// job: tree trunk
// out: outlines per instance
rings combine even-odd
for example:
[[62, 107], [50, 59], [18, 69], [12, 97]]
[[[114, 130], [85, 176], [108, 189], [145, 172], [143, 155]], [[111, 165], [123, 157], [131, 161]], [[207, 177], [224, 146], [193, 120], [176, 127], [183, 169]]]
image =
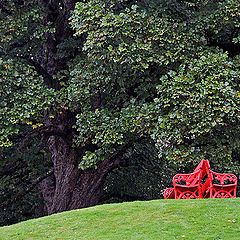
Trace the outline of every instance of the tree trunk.
[[107, 175], [111, 170], [119, 165], [121, 161], [121, 156], [116, 155], [113, 157], [99, 163], [96, 168], [85, 170], [78, 169], [78, 158], [77, 153], [66, 140], [59, 136], [51, 136], [48, 141], [50, 151], [52, 156], [54, 175], [44, 179], [39, 186], [43, 197], [48, 214], [92, 206], [98, 204], [103, 195], [103, 186]]
[[[81, 157], [76, 149], [72, 148], [72, 139], [73, 131], [72, 127], [76, 120], [73, 113], [66, 112], [63, 108], [60, 114], [53, 119], [46, 116], [45, 124], [48, 132], [43, 133], [44, 139], [48, 138], [48, 147], [51, 154], [54, 175], [43, 180], [39, 186], [41, 192], [44, 200], [46, 209], [49, 214], [62, 211], [91, 206], [99, 203], [103, 192], [103, 185], [108, 172], [120, 163], [121, 158], [117, 156], [108, 159], [98, 164], [97, 168], [83, 171], [77, 168]], [[54, 81], [52, 76], [56, 74], [60, 70], [66, 68], [66, 63], [72, 56], [62, 57], [56, 56], [56, 50], [59, 45], [73, 35], [69, 23], [69, 19], [70, 13], [74, 8], [76, 0], [53, 1], [47, 0], [42, 0], [46, 10], [46, 15], [43, 20], [45, 25], [51, 22], [55, 24], [56, 30], [54, 34], [50, 33], [46, 33], [46, 37], [47, 41], [43, 44], [36, 56], [36, 65], [39, 72], [43, 77], [47, 86], [56, 89], [60, 89], [59, 81]], [[95, 100], [99, 105], [102, 102]], [[77, 48], [73, 50], [78, 51]]]

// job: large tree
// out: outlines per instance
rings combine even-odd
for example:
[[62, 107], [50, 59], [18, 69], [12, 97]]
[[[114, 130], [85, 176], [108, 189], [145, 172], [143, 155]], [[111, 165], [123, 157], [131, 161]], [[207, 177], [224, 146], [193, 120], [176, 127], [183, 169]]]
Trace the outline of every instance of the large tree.
[[101, 200], [105, 178], [112, 169], [126, 164], [124, 154], [139, 141], [155, 142], [160, 158], [172, 161], [198, 161], [200, 157], [207, 157], [218, 162], [225, 161], [237, 170], [239, 165], [240, 105], [240, 94], [239, 79], [240, 69], [239, 24], [240, 16], [238, 0], [213, 1], [159, 0], [152, 1], [104, 0], [75, 1], [71, 0], [38, 0], [26, 1], [22, 0], [10, 1], [0, 1], [1, 46], [0, 51], [0, 124], [1, 128], [0, 143], [1, 148], [17, 145], [25, 151], [34, 145], [36, 154], [43, 153], [47, 162], [50, 154], [51, 164], [45, 178], [41, 178], [39, 184], [48, 213], [52, 213], [96, 204]]

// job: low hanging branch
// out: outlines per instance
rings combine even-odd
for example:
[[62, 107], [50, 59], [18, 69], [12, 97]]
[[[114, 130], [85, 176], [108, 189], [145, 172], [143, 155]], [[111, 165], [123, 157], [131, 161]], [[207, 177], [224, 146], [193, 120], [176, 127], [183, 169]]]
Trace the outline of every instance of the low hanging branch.
[[32, 184], [28, 186], [25, 190], [20, 191], [13, 196], [14, 197], [7, 200], [0, 205], [0, 208], [3, 208], [15, 202], [20, 200], [21, 199], [34, 189], [37, 185], [45, 179], [53, 174], [53, 170], [52, 169], [50, 170], [44, 174], [35, 179]]

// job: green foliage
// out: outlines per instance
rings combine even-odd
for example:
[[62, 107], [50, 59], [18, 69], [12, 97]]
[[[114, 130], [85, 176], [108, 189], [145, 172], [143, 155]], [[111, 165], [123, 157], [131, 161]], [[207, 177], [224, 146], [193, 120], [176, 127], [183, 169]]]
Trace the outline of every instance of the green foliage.
[[[231, 156], [231, 150], [238, 146], [239, 121], [240, 117], [239, 112], [240, 101], [239, 90], [239, 65], [221, 52], [201, 52], [198, 59], [193, 59], [191, 63], [184, 64], [180, 65], [178, 72], [172, 71], [161, 78], [161, 83], [158, 87], [159, 97], [155, 99], [156, 105], [159, 112], [158, 126], [155, 130], [153, 138], [158, 139], [158, 145], [162, 150], [165, 146], [170, 149], [181, 148], [177, 153], [177, 157], [185, 159], [190, 157], [187, 151], [201, 155], [205, 158], [207, 153], [211, 159], [224, 157], [219, 153], [224, 150], [229, 152], [224, 154]], [[206, 143], [215, 145], [215, 153], [211, 156], [209, 149], [203, 148], [204, 152], [200, 152]], [[232, 131], [236, 131], [236, 136], [232, 135]], [[220, 131], [222, 135], [217, 134]]]
[[[122, 157], [129, 165], [110, 174], [105, 186], [109, 195], [115, 192], [137, 196], [160, 196], [154, 187], [158, 175], [164, 182], [155, 185], [162, 189], [167, 183], [167, 176], [178, 170], [191, 171], [201, 158], [209, 158], [216, 170], [239, 173], [240, 161], [240, 127], [239, 123], [240, 97], [239, 78], [240, 74], [239, 15], [240, 2], [236, 0], [224, 0], [220, 1], [208, 0], [201, 1], [181, 0], [151, 0], [137, 1], [119, 0], [62, 1], [13, 1], [7, 0], [0, 2], [0, 150], [23, 143], [29, 133], [35, 136], [39, 146], [35, 148], [28, 143], [30, 155], [25, 155], [24, 159], [30, 159], [42, 149], [46, 151], [46, 143], [50, 136], [62, 137], [70, 147], [74, 147], [79, 154], [78, 165], [80, 169], [95, 167], [99, 161], [116, 156], [122, 149], [126, 149]], [[3, 184], [3, 199], [7, 196], [7, 185]], [[148, 195], [144, 195], [143, 191], [135, 191], [140, 185]], [[127, 183], [134, 177], [134, 187]], [[18, 157], [15, 153], [13, 159]], [[37, 162], [40, 166], [45, 164]], [[33, 172], [35, 166], [31, 165]], [[136, 174], [140, 172], [141, 178]], [[36, 174], [41, 174], [45, 169]]]
[[[77, 116], [76, 128], [79, 133], [77, 140], [78, 145], [89, 141], [98, 146], [97, 152], [113, 148], [117, 145], [123, 144], [134, 136], [150, 135], [154, 140], [159, 150], [159, 156], [175, 161], [197, 161], [201, 158], [215, 159], [216, 162], [226, 160], [232, 162], [232, 157], [239, 147], [239, 62], [236, 57], [232, 59], [228, 54], [211, 45], [212, 43], [221, 45], [223, 41], [233, 44], [236, 38], [230, 39], [230, 32], [238, 33], [236, 29], [238, 22], [238, 1], [225, 1], [217, 3], [212, 1], [196, 2], [185, 1], [181, 4], [159, 1], [162, 7], [157, 9], [155, 3], [128, 5], [118, 9], [116, 1], [108, 3], [99, 0], [77, 3], [71, 19], [72, 26], [76, 31], [75, 36], [86, 36], [83, 48], [87, 63], [84, 68], [76, 67], [72, 79], [74, 86], [70, 92], [70, 96], [80, 95], [88, 88], [86, 95], [100, 93], [103, 100], [96, 110], [91, 108]], [[172, 9], [178, 9], [177, 14], [173, 14]], [[182, 14], [179, 13], [182, 8]]]
[[174, 19], [164, 13], [164, 9], [159, 13], [155, 8], [154, 11], [140, 8], [136, 4], [119, 12], [114, 10], [114, 5], [109, 6], [100, 0], [95, 0], [84, 3], [78, 3], [71, 21], [72, 26], [76, 31], [75, 35], [79, 36], [87, 33], [87, 37], [83, 49], [86, 53], [88, 58], [94, 61], [97, 59], [102, 63], [109, 64], [127, 65], [131, 70], [144, 71], [149, 68], [153, 63], [159, 66], [164, 67], [182, 60], [187, 57], [191, 57], [196, 50], [196, 46], [202, 44], [205, 39], [198, 36], [193, 29], [189, 29], [185, 22], [182, 22], [181, 19]]
[[156, 148], [152, 142], [147, 139], [141, 139], [134, 143], [132, 147], [124, 154], [123, 158], [126, 163], [124, 167], [117, 168], [110, 173], [109, 174], [104, 185], [104, 203], [118, 202], [125, 201], [132, 201], [138, 199], [142, 200], [162, 198], [163, 194], [163, 190], [171, 185], [172, 181], [171, 177], [176, 174], [176, 172], [180, 170], [178, 164], [172, 164], [168, 161], [163, 160], [159, 161], [158, 152]]
[[51, 23], [44, 25], [42, 20], [44, 10], [43, 6], [36, 1], [32, 0], [27, 2], [15, 1], [5, 1], [0, 5], [4, 9], [0, 15], [0, 33], [1, 37], [0, 41], [1, 45], [0, 52], [5, 55], [17, 56], [20, 57], [33, 56], [33, 52], [36, 51], [40, 43], [46, 39], [46, 33], [55, 31]]
[[[240, 73], [239, 24], [240, 17], [239, 10], [240, 4], [238, 0], [207, 1], [184, 1], [168, 0], [140, 1], [112, 0], [108, 1], [98, 0], [83, 1], [76, 3], [74, 11], [66, 14], [65, 2], [52, 1], [48, 3], [33, 1], [5, 1], [1, 3], [0, 22], [1, 45], [0, 56], [0, 147], [11, 146], [13, 138], [21, 134], [20, 127], [30, 125], [33, 131], [38, 132], [39, 128], [44, 139], [55, 134], [68, 138], [68, 143], [80, 151], [82, 156], [78, 163], [81, 169], [92, 167], [101, 161], [112, 156], [124, 146], [135, 146], [138, 141], [144, 139], [157, 148], [159, 158], [164, 161], [169, 160], [176, 163], [175, 167], [198, 162], [200, 158], [208, 158], [217, 165], [224, 165], [236, 172], [239, 172], [239, 139], [240, 133], [239, 120], [240, 98], [239, 77]], [[135, 158], [134, 153], [128, 159]]]
[[0, 107], [0, 124], [1, 128], [0, 143], [0, 147], [5, 147], [10, 145], [11, 143], [8, 137], [14, 134], [18, 133], [18, 125], [22, 123], [33, 125], [31, 122], [32, 119], [41, 121], [42, 115], [42, 111], [47, 108], [51, 103], [53, 99], [54, 93], [52, 90], [46, 88], [41, 77], [36, 73], [33, 68], [23, 62], [10, 59], [0, 59]]
[[[21, 154], [16, 147], [12, 147], [6, 148], [4, 150], [0, 155], [1, 159], [0, 166], [0, 202], [1, 206], [0, 211], [0, 226], [8, 225], [31, 218], [43, 216], [45, 214], [44, 205], [40, 194], [39, 193], [37, 188], [33, 188], [35, 180], [43, 174], [48, 171], [49, 167], [48, 165], [49, 163], [44, 157], [43, 153], [36, 154], [37, 150], [37, 146], [36, 142], [33, 142], [27, 154]], [[20, 136], [14, 142], [16, 146], [20, 138]], [[28, 127], [21, 132], [29, 131]]]

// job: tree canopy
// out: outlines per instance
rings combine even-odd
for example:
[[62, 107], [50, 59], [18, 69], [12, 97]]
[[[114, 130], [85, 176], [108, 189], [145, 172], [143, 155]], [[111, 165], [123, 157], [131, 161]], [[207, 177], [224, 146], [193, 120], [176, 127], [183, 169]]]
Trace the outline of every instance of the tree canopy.
[[[202, 158], [208, 158], [216, 163], [223, 163], [232, 168], [235, 172], [239, 171], [240, 161], [239, 152], [240, 122], [240, 4], [239, 0], [206, 1], [174, 0], [141, 0], [137, 1], [121, 0], [95, 0], [77, 1], [71, 0], [0, 1], [0, 33], [1, 37], [0, 58], [0, 147], [28, 146], [34, 138], [39, 143], [37, 152], [43, 149], [48, 155], [53, 168], [55, 189], [51, 194], [52, 212], [78, 207], [73, 195], [83, 193], [83, 188], [76, 190], [73, 184], [83, 185], [87, 174], [92, 178], [96, 166], [96, 174], [100, 179], [100, 171], [104, 176], [113, 168], [120, 165], [123, 154], [127, 153], [129, 148], [143, 139], [156, 148], [160, 161], [166, 160], [175, 163], [197, 162]], [[63, 193], [71, 196], [71, 200], [60, 197]], [[62, 201], [64, 206], [57, 208], [57, 201]], [[97, 202], [89, 202], [80, 206], [92, 205]], [[63, 181], [69, 177], [69, 182]], [[69, 184], [74, 179], [74, 183]]]

